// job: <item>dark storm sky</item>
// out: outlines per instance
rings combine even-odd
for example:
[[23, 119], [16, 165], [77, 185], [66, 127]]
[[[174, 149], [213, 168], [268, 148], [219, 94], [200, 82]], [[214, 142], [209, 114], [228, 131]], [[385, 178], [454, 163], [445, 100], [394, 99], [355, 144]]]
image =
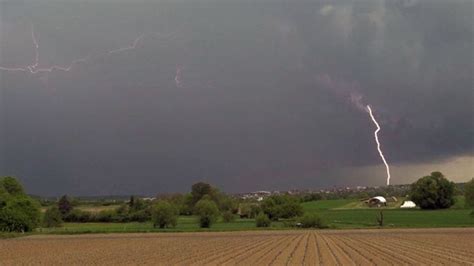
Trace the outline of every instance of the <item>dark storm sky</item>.
[[[210, 182], [229, 192], [269, 189], [307, 188], [337, 185], [384, 185], [385, 176], [373, 137], [374, 126], [366, 112], [357, 107], [356, 101], [371, 105], [382, 127], [380, 136], [384, 151], [390, 163], [398, 166], [435, 164], [465, 158], [472, 163], [474, 145], [473, 104], [473, 1], [402, 0], [382, 1], [248, 1], [244, 0], [150, 1], [0, 1], [0, 67], [21, 67], [31, 65], [36, 57], [31, 35], [32, 26], [39, 44], [39, 67], [66, 66], [75, 59], [88, 58], [83, 62], [75, 64], [69, 72], [57, 70], [47, 74], [0, 70], [0, 157], [0, 175], [17, 175], [31, 193], [44, 195], [150, 194], [161, 192], [187, 191], [192, 183], [201, 180]], [[406, 173], [395, 169], [393, 183], [411, 182]], [[113, 53], [107, 51], [130, 46], [140, 34], [144, 35], [134, 48]], [[467, 167], [456, 178], [472, 177], [472, 168]], [[371, 168], [362, 175], [352, 173]]]

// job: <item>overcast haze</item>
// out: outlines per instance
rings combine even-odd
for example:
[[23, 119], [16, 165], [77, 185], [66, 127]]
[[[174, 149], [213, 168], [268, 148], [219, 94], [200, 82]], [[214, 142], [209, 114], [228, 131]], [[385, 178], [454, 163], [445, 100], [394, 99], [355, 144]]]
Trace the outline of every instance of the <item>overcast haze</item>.
[[[464, 181], [473, 176], [474, 141], [473, 52], [473, 1], [408, 1], [270, 1], [220, 0], [136, 2], [128, 1], [0, 1], [0, 153], [0, 175], [18, 176], [30, 193], [44, 195], [72, 194], [77, 195], [140, 194], [187, 191], [194, 182], [205, 180], [228, 192], [236, 192], [265, 189], [316, 188], [337, 185], [385, 185], [385, 172], [373, 138], [374, 126], [367, 113], [359, 106], [371, 105], [382, 128], [380, 137], [385, 155], [392, 166], [392, 184], [406, 183], [435, 170], [442, 170], [451, 180]], [[66, 67], [75, 60], [68, 72], [60, 69], [33, 74], [26, 68], [36, 62], [32, 28], [38, 42], [39, 62], [37, 70], [57, 65]]]

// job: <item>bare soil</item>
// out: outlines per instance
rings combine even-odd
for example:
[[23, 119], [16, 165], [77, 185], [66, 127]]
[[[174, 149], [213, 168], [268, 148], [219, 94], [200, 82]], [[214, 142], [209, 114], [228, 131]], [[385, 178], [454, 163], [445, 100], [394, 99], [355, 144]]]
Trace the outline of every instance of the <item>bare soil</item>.
[[0, 240], [0, 265], [38, 264], [53, 265], [69, 265], [73, 264], [88, 265], [94, 264], [115, 265], [145, 264], [180, 265], [351, 265], [445, 264], [450, 265], [474, 265], [474, 228], [460, 228], [458, 229], [407, 229], [369, 230], [322, 230], [268, 231], [208, 233], [145, 233], [81, 235], [40, 235]]

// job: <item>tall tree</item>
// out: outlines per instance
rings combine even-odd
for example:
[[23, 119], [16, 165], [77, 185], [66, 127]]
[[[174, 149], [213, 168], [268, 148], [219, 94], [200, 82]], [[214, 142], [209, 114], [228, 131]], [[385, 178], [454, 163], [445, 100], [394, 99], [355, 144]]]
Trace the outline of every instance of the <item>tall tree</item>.
[[197, 202], [195, 207], [195, 211], [199, 218], [200, 227], [205, 228], [209, 228], [217, 219], [219, 215], [219, 210], [215, 202], [212, 201], [208, 199], [204, 198]]
[[61, 214], [59, 210], [56, 206], [55, 206], [48, 208], [44, 214], [43, 219], [43, 226], [46, 227], [59, 227], [61, 226], [63, 222]]
[[63, 195], [58, 202], [58, 208], [61, 213], [63, 216], [63, 217], [71, 212], [73, 208], [72, 204], [71, 204], [70, 200], [67, 195]]
[[454, 183], [447, 180], [441, 172], [432, 172], [431, 175], [422, 177], [417, 181], [411, 185], [411, 193], [410, 197], [420, 208], [425, 209], [442, 209], [451, 207], [454, 203], [454, 191], [455, 187]]
[[191, 196], [192, 194], [192, 201], [193, 205], [195, 204], [200, 200], [201, 200], [203, 196], [208, 195], [212, 198], [215, 191], [213, 187], [210, 184], [202, 182], [199, 182], [192, 185]]
[[0, 186], [3, 187], [4, 190], [11, 195], [19, 195], [24, 194], [24, 191], [22, 185], [13, 177], [8, 176], [0, 179]]
[[178, 215], [179, 210], [169, 202], [163, 200], [159, 200], [152, 208], [152, 218], [153, 226], [156, 227], [162, 228], [169, 227], [174, 227], [177, 225], [177, 221]]
[[30, 231], [38, 225], [40, 217], [40, 211], [38, 202], [25, 194], [22, 185], [15, 179], [11, 177], [0, 178], [0, 231], [14, 231], [21, 232]]

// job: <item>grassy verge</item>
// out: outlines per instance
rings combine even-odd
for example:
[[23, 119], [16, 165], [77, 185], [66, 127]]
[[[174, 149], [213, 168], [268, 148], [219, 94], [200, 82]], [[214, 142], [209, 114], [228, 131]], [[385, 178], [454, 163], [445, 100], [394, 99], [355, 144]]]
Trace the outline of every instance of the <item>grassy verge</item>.
[[[56, 234], [71, 234], [94, 233], [111, 233], [134, 232], [208, 232], [231, 231], [254, 230], [262, 230], [262, 228], [256, 228], [254, 219], [236, 219], [235, 221], [227, 223], [219, 222], [213, 224], [211, 228], [200, 228], [197, 222], [197, 218], [190, 216], [181, 216], [178, 221], [178, 225], [174, 228], [167, 228], [163, 229], [157, 228], [153, 228], [152, 223], [148, 222], [142, 223], [135, 222], [125, 223], [65, 223], [62, 227], [56, 228], [40, 228], [35, 231], [39, 233]], [[283, 222], [274, 222], [271, 227], [265, 229], [274, 230], [285, 229]]]
[[6, 239], [18, 237], [27, 236], [32, 234], [34, 234], [30, 232], [26, 233], [7, 232], [0, 232], [0, 239]]

